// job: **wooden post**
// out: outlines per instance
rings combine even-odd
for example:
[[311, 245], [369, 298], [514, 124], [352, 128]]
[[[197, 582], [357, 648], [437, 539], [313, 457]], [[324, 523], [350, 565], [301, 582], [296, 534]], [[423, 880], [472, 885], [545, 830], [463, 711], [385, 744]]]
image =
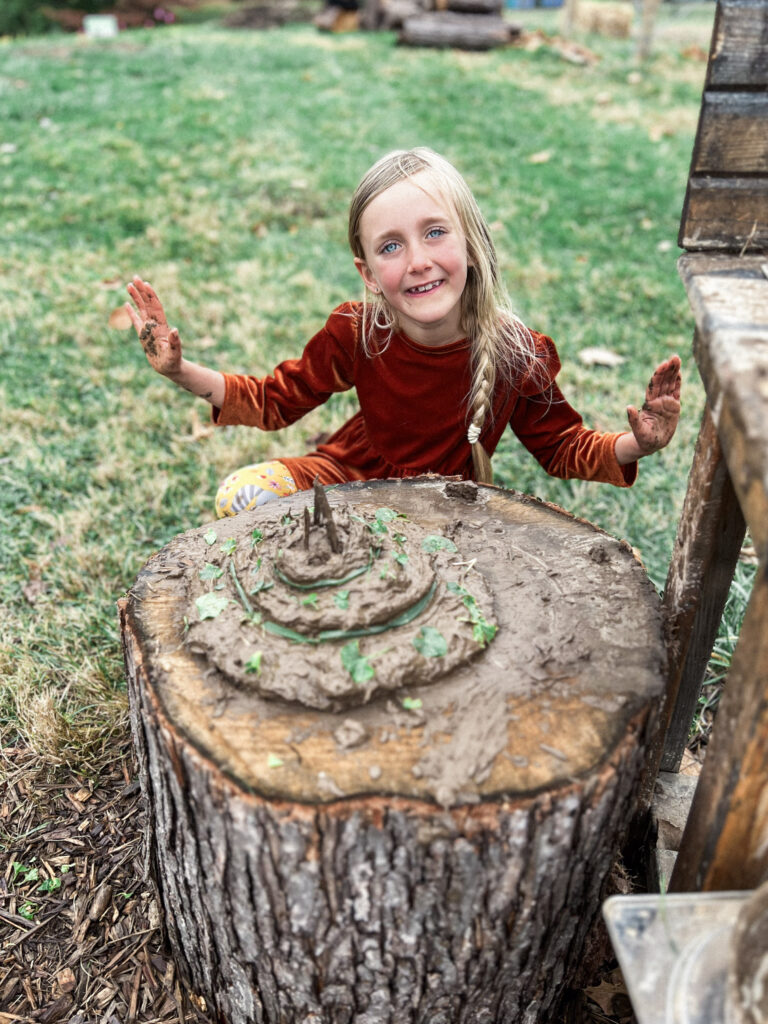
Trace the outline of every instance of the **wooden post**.
[[755, 585], [716, 718], [716, 724], [696, 791], [670, 884], [672, 891], [753, 889], [768, 880], [768, 802], [766, 798], [768, 774], [768, 599], [768, 581], [764, 564]]
[[745, 522], [732, 485], [710, 410], [706, 407], [704, 413], [664, 595], [664, 608], [669, 655], [669, 679], [659, 740], [666, 738], [661, 765], [663, 771], [678, 771], [687, 742], [708, 661], [714, 644], [745, 532]]
[[[148, 846], [174, 954], [182, 976], [216, 1018], [235, 1022], [343, 1024], [357, 1020], [441, 1024], [515, 1024], [551, 1020], [560, 994], [581, 966], [585, 940], [599, 912], [604, 886], [634, 806], [662, 679], [663, 652], [659, 599], [629, 547], [551, 506], [499, 489], [431, 478], [346, 485], [327, 492], [343, 544], [357, 522], [412, 561], [421, 585], [435, 574], [437, 594], [457, 599], [456, 634], [479, 627], [487, 645], [442, 673], [440, 648], [424, 654], [418, 674], [393, 689], [387, 662], [428, 635], [434, 606], [402, 628], [360, 639], [354, 656], [375, 666], [375, 678], [362, 672], [357, 691], [333, 669], [342, 641], [327, 643], [328, 669], [310, 683], [330, 698], [313, 706], [265, 696], [283, 681], [297, 650], [286, 641], [275, 680], [267, 676], [268, 653], [246, 654], [266, 644], [268, 625], [257, 602], [278, 599], [274, 559], [304, 547], [306, 492], [181, 536], [150, 560], [120, 608], [132, 718], [149, 823]], [[198, 592], [207, 585], [243, 630], [230, 629], [202, 653]], [[229, 579], [248, 580], [264, 536], [274, 545], [245, 591], [250, 614]], [[369, 586], [400, 570], [380, 553], [368, 569]], [[354, 605], [356, 585], [349, 581], [339, 602], [309, 594], [311, 604]], [[229, 557], [236, 570], [217, 572]]]

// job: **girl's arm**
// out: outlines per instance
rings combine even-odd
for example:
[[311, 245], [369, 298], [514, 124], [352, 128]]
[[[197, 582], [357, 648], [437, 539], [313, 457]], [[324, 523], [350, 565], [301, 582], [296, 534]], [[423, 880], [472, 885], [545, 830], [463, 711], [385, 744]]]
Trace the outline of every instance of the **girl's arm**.
[[225, 397], [225, 381], [222, 373], [191, 362], [183, 358], [180, 338], [176, 328], [169, 328], [162, 304], [149, 284], [136, 277], [126, 288], [137, 309], [127, 302], [126, 308], [150, 364], [156, 371], [186, 390], [206, 400], [214, 407], [221, 408]]
[[626, 409], [632, 433], [622, 434], [615, 443], [615, 454], [620, 465], [626, 465], [665, 447], [673, 437], [680, 414], [681, 364], [680, 358], [676, 355], [658, 365], [648, 384], [644, 403], [640, 411], [631, 405]]

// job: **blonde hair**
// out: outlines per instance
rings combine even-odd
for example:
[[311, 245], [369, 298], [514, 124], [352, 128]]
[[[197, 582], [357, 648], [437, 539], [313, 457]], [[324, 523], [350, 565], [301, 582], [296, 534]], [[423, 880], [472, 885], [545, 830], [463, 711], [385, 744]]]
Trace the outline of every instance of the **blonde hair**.
[[[348, 238], [354, 256], [366, 260], [359, 231], [362, 215], [373, 199], [401, 180], [423, 173], [455, 214], [466, 239], [468, 264], [467, 279], [461, 299], [461, 326], [471, 343], [471, 384], [468, 400], [469, 427], [468, 432], [476, 478], [481, 482], [491, 483], [493, 478], [490, 457], [478, 439], [491, 412], [494, 389], [497, 379], [510, 383], [534, 372], [537, 360], [534, 339], [512, 310], [509, 298], [500, 280], [497, 256], [488, 226], [466, 181], [446, 158], [423, 146], [409, 151], [401, 150], [387, 154], [373, 165], [358, 185], [350, 205]], [[380, 293], [364, 291], [361, 342], [367, 355], [372, 356], [383, 349], [372, 345], [371, 330], [385, 335], [384, 348], [397, 327], [395, 312]]]

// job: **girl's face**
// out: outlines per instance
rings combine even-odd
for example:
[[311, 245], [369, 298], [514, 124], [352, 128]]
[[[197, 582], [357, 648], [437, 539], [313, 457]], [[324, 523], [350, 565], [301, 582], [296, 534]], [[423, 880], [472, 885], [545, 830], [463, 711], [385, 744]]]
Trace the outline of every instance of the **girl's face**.
[[422, 172], [396, 183], [374, 198], [365, 209], [360, 220], [360, 238], [365, 258], [355, 258], [355, 264], [368, 288], [381, 293], [396, 313], [398, 327], [414, 341], [431, 346], [442, 346], [462, 338], [460, 303], [467, 278], [468, 263], [466, 238], [453, 211], [431, 186], [428, 177]]

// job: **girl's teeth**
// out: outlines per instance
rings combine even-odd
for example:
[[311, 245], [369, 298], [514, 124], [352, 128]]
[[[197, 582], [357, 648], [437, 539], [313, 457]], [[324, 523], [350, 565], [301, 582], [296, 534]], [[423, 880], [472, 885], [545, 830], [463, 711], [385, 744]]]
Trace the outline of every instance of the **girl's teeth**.
[[416, 292], [422, 293], [429, 291], [436, 287], [438, 282], [434, 282], [422, 286], [418, 286], [410, 290]]

